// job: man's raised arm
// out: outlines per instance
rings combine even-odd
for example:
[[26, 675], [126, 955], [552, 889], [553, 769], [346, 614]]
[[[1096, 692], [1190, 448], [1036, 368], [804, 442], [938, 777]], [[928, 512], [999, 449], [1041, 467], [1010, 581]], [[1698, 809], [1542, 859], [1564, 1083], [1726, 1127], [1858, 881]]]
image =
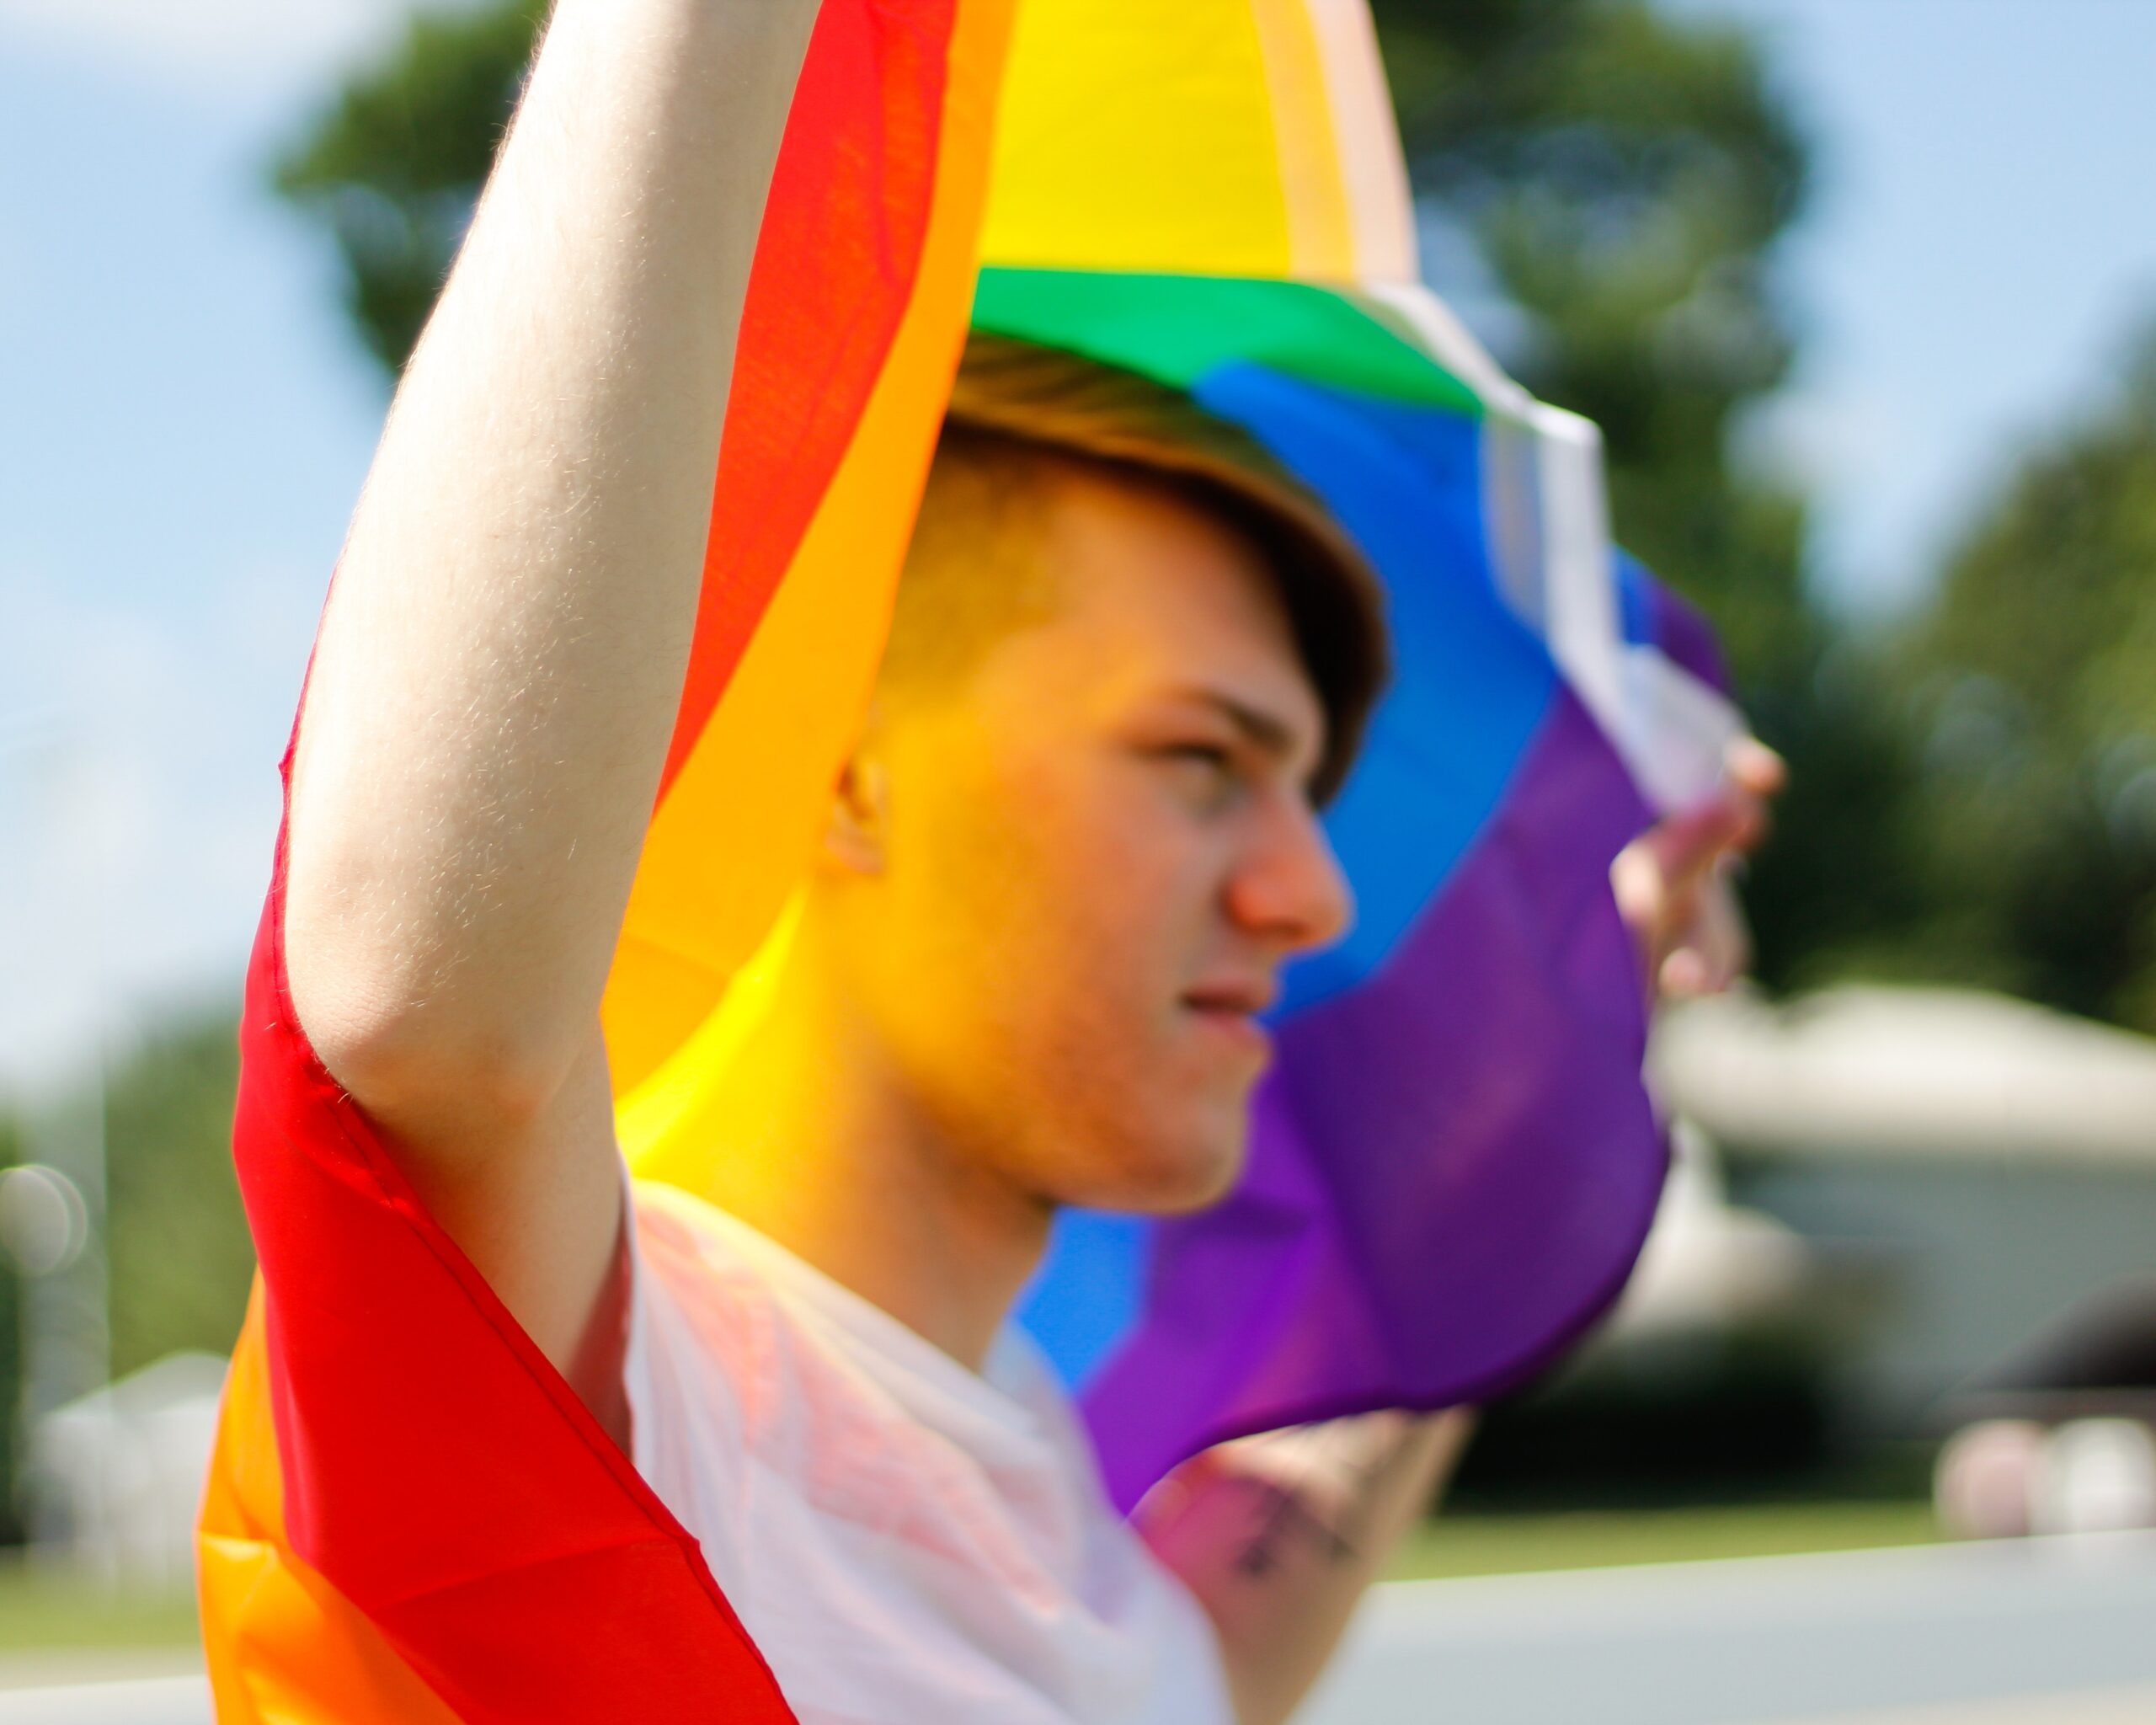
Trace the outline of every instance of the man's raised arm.
[[788, 108], [817, 8], [812, 0], [560, 0], [531, 81], [463, 251], [399, 392], [353, 526], [322, 629], [294, 766], [285, 931], [291, 992], [301, 1023], [330, 1073], [393, 1138], [421, 1194], [552, 1359], [568, 1366], [611, 1262], [622, 1210], [599, 1004], [667, 749], [695, 620], [722, 424], [751, 258]]

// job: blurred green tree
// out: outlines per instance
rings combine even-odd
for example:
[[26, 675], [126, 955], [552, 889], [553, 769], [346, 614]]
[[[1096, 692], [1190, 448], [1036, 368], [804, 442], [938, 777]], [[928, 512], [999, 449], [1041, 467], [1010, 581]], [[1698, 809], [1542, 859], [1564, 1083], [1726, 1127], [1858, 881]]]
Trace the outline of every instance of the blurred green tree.
[[[0, 1548], [19, 1542], [22, 1536], [16, 1488], [21, 1434], [21, 1386], [19, 1274], [8, 1256], [0, 1251]], [[0, 1168], [12, 1167], [23, 1161], [22, 1147], [14, 1122], [0, 1114]]]
[[1948, 559], [1935, 603], [1913, 630], [1896, 668], [1922, 721], [1924, 777], [1910, 818], [1925, 834], [1924, 914], [1911, 938], [1926, 960], [2052, 1004], [2156, 1033], [2156, 323], [2141, 337], [2111, 398], [2024, 457]]
[[[1899, 857], [1883, 843], [1907, 755], [1868, 678], [1826, 676], [1833, 636], [1803, 590], [1803, 501], [1794, 491], [1736, 462], [1732, 441], [1747, 411], [1783, 382], [1796, 347], [1795, 328], [1773, 289], [1773, 247], [1803, 206], [1808, 147], [1750, 36], [1731, 26], [1673, 19], [1639, 0], [1376, 0], [1418, 194], [1436, 229], [1460, 238], [1524, 332], [1503, 354], [1538, 394], [1598, 420], [1608, 438], [1615, 521], [1625, 542], [1715, 620], [1754, 719], [1796, 767], [1783, 840], [1762, 861], [1752, 891], [1764, 975], [1776, 983], [1805, 980], [1892, 921], [1906, 896]], [[279, 191], [328, 227], [344, 258], [350, 312], [366, 346], [394, 371], [408, 356], [451, 258], [521, 78], [543, 8], [536, 0], [500, 0], [478, 13], [419, 16], [387, 58], [359, 69], [275, 172]]]
[[547, 5], [545, 0], [499, 0], [478, 11], [415, 14], [387, 61], [356, 72], [302, 142], [274, 170], [276, 190], [328, 225], [345, 268], [347, 306], [355, 328], [371, 352], [393, 372], [400, 371], [415, 344], [463, 236], [476, 197], [514, 108]]
[[[255, 1260], [232, 1172], [229, 1142], [237, 1064], [233, 1014], [221, 1008], [184, 1013], [118, 1060], [105, 1080], [105, 1119], [111, 1364], [117, 1378], [184, 1348], [229, 1354], [243, 1316]], [[20, 1437], [19, 1287], [14, 1269], [0, 1258], [0, 1546], [19, 1536], [14, 1489]], [[0, 1167], [19, 1160], [23, 1140], [13, 1123], [0, 1115]]]
[[113, 1374], [123, 1376], [179, 1349], [229, 1353], [243, 1320], [255, 1260], [230, 1156], [232, 1118], [238, 1071], [235, 1015], [227, 1009], [190, 1012], [163, 1026], [116, 1063], [107, 1080], [106, 1113], [109, 1257], [111, 1263], [111, 1343]]

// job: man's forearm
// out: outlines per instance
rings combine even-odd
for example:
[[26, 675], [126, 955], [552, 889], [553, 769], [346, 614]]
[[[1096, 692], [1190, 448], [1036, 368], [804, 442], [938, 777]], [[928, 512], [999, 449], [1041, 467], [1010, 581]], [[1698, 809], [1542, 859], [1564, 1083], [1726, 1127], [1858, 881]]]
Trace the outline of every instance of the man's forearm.
[[1179, 1471], [1147, 1504], [1140, 1522], [1148, 1541], [1197, 1596], [1214, 1623], [1241, 1725], [1278, 1725], [1289, 1717], [1321, 1674], [1366, 1591], [1385, 1573], [1406, 1533], [1422, 1518], [1463, 1454], [1474, 1429], [1474, 1414], [1463, 1410], [1437, 1416], [1377, 1414], [1278, 1434], [1209, 1452]]
[[286, 938], [300, 1017], [340, 1078], [519, 1107], [542, 1096], [583, 1057], [661, 770], [696, 614], [715, 465], [743, 299], [772, 168], [815, 8], [810, 0], [563, 0], [462, 257], [399, 393], [354, 524], [319, 644], [295, 778]]

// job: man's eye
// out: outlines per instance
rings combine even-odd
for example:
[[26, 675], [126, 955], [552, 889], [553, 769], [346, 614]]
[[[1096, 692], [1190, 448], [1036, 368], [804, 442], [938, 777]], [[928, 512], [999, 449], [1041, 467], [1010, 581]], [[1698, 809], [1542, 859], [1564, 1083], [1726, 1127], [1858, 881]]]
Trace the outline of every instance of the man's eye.
[[1232, 750], [1217, 744], [1190, 743], [1172, 745], [1161, 751], [1162, 758], [1170, 763], [1177, 778], [1189, 796], [1207, 807], [1224, 805], [1235, 795], [1240, 781], [1237, 760]]
[[1234, 761], [1227, 748], [1216, 745], [1192, 743], [1174, 745], [1165, 751], [1169, 759], [1192, 762], [1225, 775], [1231, 772]]

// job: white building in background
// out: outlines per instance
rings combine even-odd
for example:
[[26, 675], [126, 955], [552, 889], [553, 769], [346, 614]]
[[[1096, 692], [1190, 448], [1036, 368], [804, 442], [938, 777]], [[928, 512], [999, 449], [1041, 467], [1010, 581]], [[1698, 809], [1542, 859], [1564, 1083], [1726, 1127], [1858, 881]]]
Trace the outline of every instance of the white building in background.
[[168, 1590], [189, 1584], [194, 1566], [194, 1528], [215, 1435], [227, 1362], [207, 1354], [179, 1354], [55, 1412], [39, 1423], [29, 1449], [28, 1484], [39, 1500], [38, 1523], [57, 1535], [39, 1556], [67, 1562], [109, 1583]]
[[[1836, 1391], [1849, 1418], [1864, 1428], [1914, 1433], [1930, 1428], [1942, 1397], [2000, 1363], [2100, 1290], [2156, 1267], [2156, 1041], [1988, 994], [1867, 986], [1833, 990], [1779, 1007], [1737, 996], [1673, 1010], [1658, 1031], [1652, 1062], [1657, 1090], [1673, 1112], [1704, 1137], [1733, 1204], [1771, 1219], [1802, 1244], [1809, 1308], [1844, 1327]], [[1754, 1231], [1761, 1280], [1787, 1284], [1788, 1247]]]
[[1690, 1123], [1679, 1119], [1672, 1131], [1672, 1166], [1646, 1243], [1609, 1327], [1608, 1340], [1622, 1344], [1668, 1335], [1721, 1330], [1782, 1317], [1801, 1305], [1812, 1290], [1817, 1268], [1802, 1236], [1772, 1217], [1732, 1202], [1726, 1172], [1712, 1144]]

